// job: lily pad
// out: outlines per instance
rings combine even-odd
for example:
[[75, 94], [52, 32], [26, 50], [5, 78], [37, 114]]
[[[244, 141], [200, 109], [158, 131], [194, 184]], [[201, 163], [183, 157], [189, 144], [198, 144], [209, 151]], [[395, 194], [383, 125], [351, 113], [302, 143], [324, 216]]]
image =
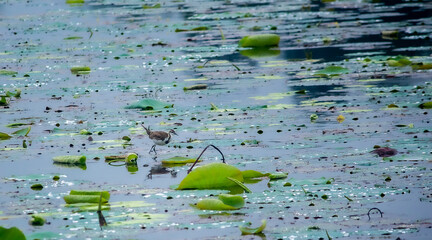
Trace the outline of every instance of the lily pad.
[[337, 76], [342, 74], [346, 74], [350, 72], [349, 69], [339, 66], [327, 66], [327, 67], [323, 69], [316, 72], [315, 71], [315, 75], [326, 76]]
[[278, 173], [273, 173], [268, 176], [270, 180], [276, 180], [283, 179], [287, 178], [288, 174], [286, 173], [280, 172], [276, 172]]
[[13, 137], [5, 133], [1, 132], [0, 133], [0, 140], [6, 140], [11, 138]]
[[265, 229], [267, 221], [264, 219], [259, 227], [253, 228], [249, 227], [253, 224], [250, 222], [245, 223], [245, 225], [241, 226], [239, 226], [239, 228], [242, 233], [242, 235], [249, 235], [260, 234]]
[[53, 161], [54, 163], [71, 164], [80, 164], [84, 165], [86, 162], [86, 157], [84, 156], [66, 155], [68, 156], [59, 156], [53, 157]]
[[236, 195], [224, 194], [220, 194], [217, 199], [204, 199], [200, 201], [197, 203], [197, 207], [202, 210], [235, 210], [240, 208], [244, 206], [244, 201], [243, 197]]
[[239, 181], [242, 182], [243, 180], [242, 172], [235, 167], [227, 164], [221, 163], [211, 163], [198, 168], [197, 168], [188, 174], [181, 182], [177, 188], [177, 190], [194, 189], [225, 189], [228, 187], [236, 186], [238, 185], [226, 177], [230, 177]]
[[91, 71], [90, 67], [86, 66], [80, 66], [76, 67], [72, 67], [70, 70], [72, 74], [87, 74]]
[[125, 107], [127, 109], [132, 109], [151, 110], [162, 110], [166, 108], [171, 108], [175, 105], [152, 99], [143, 99], [139, 101], [130, 105]]
[[426, 102], [419, 105], [419, 108], [424, 109], [432, 109], [432, 101], [430, 102]]
[[239, 46], [242, 47], [263, 47], [276, 46], [279, 44], [280, 38], [278, 35], [274, 34], [261, 34], [257, 35], [252, 35], [244, 37], [239, 41]]
[[187, 157], [175, 156], [177, 157], [170, 157], [172, 158], [162, 160], [162, 163], [165, 164], [180, 164], [193, 163], [197, 160], [196, 159]]
[[70, 195], [88, 195], [97, 196], [99, 197], [102, 193], [102, 197], [108, 201], [110, 198], [110, 193], [107, 191], [103, 191], [85, 190], [71, 190], [70, 193]]
[[29, 127], [13, 132], [12, 134], [19, 136], [27, 136], [31, 129], [30, 125]]
[[14, 75], [18, 74], [18, 72], [9, 70], [1, 69], [0, 71], [0, 75]]
[[[96, 195], [67, 195], [63, 197], [65, 201], [67, 204], [86, 203], [96, 203], [96, 204], [100, 202], [100, 196]], [[108, 201], [108, 200], [102, 197], [102, 203], [107, 203]]]
[[32, 217], [29, 222], [30, 225], [37, 226], [43, 226], [45, 223], [45, 219], [39, 216], [34, 215], [30, 216]]
[[25, 240], [26, 238], [22, 231], [19, 229], [15, 227], [12, 227], [8, 229], [0, 226], [0, 239], [5, 240]]
[[258, 171], [252, 170], [244, 170], [246, 171], [242, 171], [243, 178], [245, 179], [254, 178], [258, 178], [267, 176], [270, 174], [265, 174]]

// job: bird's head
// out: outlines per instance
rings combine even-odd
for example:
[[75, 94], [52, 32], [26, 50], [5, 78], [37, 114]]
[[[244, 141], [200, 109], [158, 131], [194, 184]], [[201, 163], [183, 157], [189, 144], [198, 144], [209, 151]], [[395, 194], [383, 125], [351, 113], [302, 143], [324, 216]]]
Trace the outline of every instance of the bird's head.
[[169, 131], [171, 134], [178, 135], [173, 129], [169, 129], [171, 130]]

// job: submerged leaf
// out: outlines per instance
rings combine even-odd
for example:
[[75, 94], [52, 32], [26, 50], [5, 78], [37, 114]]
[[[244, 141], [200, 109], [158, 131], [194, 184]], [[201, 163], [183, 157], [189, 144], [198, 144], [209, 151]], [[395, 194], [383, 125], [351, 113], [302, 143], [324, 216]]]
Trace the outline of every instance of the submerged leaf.
[[236, 186], [238, 185], [226, 177], [230, 177], [237, 180], [241, 182], [243, 181], [243, 177], [241, 171], [235, 167], [222, 163], [211, 163], [198, 168], [189, 173], [182, 181], [177, 188], [177, 190], [192, 189], [224, 189], [228, 187]]
[[239, 41], [239, 46], [242, 47], [263, 47], [276, 46], [279, 44], [280, 38], [278, 35], [274, 34], [261, 34], [257, 35], [252, 35], [244, 37]]
[[264, 219], [262, 222], [261, 226], [257, 227], [258, 228], [254, 228], [248, 227], [252, 225], [250, 224], [252, 223], [248, 222], [244, 225], [243, 226], [239, 226], [239, 228], [242, 233], [242, 235], [247, 235], [260, 234], [265, 229], [267, 221]]
[[132, 109], [151, 110], [161, 110], [167, 108], [172, 108], [174, 104], [165, 103], [157, 100], [151, 99], [143, 99], [124, 108], [128, 109]]

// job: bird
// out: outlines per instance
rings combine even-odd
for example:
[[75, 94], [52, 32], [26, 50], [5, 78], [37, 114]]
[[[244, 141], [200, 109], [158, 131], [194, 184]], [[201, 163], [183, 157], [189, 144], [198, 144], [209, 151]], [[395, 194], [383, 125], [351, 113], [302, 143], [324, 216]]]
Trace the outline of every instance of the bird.
[[168, 144], [171, 140], [171, 134], [177, 135], [177, 133], [172, 129], [169, 130], [169, 132], [161, 131], [154, 131], [150, 130], [150, 127], [146, 128], [142, 123], [141, 125], [146, 131], [149, 137], [154, 143], [149, 152], [150, 154], [153, 150], [156, 155], [156, 148], [155, 150], [156, 145], [162, 146]]

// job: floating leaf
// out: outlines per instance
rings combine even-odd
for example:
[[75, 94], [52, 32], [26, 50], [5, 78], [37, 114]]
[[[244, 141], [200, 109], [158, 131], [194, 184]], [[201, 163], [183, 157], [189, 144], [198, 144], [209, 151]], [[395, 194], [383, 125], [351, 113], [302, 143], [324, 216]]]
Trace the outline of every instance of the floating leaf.
[[235, 195], [225, 194], [220, 194], [217, 199], [204, 199], [200, 201], [197, 203], [197, 207], [202, 210], [235, 210], [240, 208], [244, 206], [244, 201], [243, 197]]
[[240, 54], [242, 55], [253, 59], [256, 58], [275, 57], [280, 55], [281, 51], [278, 49], [271, 49], [268, 47], [259, 47], [255, 48], [242, 50], [240, 50]]
[[411, 66], [413, 70], [427, 70], [432, 69], [432, 63], [413, 63]]
[[91, 71], [90, 67], [86, 66], [81, 66], [77, 67], [72, 67], [70, 70], [72, 74], [87, 74]]
[[411, 62], [407, 57], [399, 55], [400, 56], [389, 58], [387, 59], [387, 63], [389, 66], [396, 67], [402, 67], [406, 66], [411, 65]]
[[258, 178], [270, 175], [268, 174], [264, 174], [258, 171], [252, 170], [244, 170], [246, 171], [242, 171], [242, 174], [244, 179], [249, 178]]
[[92, 135], [92, 133], [86, 129], [82, 129], [82, 131], [81, 129], [79, 134], [82, 135]]
[[422, 109], [432, 109], [432, 101], [428, 102], [426, 102], [419, 105], [418, 107]]
[[318, 118], [318, 115], [316, 114], [311, 114], [310, 117], [311, 122], [315, 122]]
[[337, 76], [342, 74], [346, 74], [350, 72], [349, 69], [339, 66], [327, 66], [327, 67], [323, 69], [316, 72], [315, 75], [333, 76]]
[[152, 5], [142, 5], [142, 8], [145, 9], [154, 9], [161, 8], [161, 4], [159, 3]]
[[162, 163], [165, 164], [180, 164], [193, 163], [197, 160], [196, 159], [187, 157], [176, 156], [174, 157], [170, 157], [172, 158], [162, 160]]
[[21, 94], [21, 89], [16, 89], [15, 92], [13, 92], [7, 91], [6, 94], [7, 97], [11, 97], [20, 98]]
[[[86, 203], [99, 203], [100, 197], [99, 195], [67, 195], [63, 197], [65, 201], [67, 204]], [[101, 201], [104, 203], [106, 203], [109, 201], [104, 198], [103, 197]]]
[[230, 177], [237, 180], [241, 182], [243, 181], [243, 177], [241, 171], [235, 167], [222, 163], [210, 163], [194, 170], [187, 175], [182, 181], [177, 188], [177, 190], [192, 189], [225, 189], [228, 187], [236, 186], [238, 185], [226, 177]]
[[33, 184], [30, 188], [33, 190], [39, 191], [43, 189], [43, 185], [41, 184]]
[[209, 27], [205, 26], [199, 26], [201, 27], [196, 27], [189, 30], [190, 29], [178, 29], [178, 27], [175, 31], [175, 32], [179, 32], [192, 31], [205, 31], [210, 29]]
[[280, 172], [276, 172], [278, 173], [273, 173], [268, 176], [270, 180], [274, 180], [283, 179], [287, 178], [288, 174], [286, 173]]
[[106, 199], [108, 201], [110, 198], [110, 193], [107, 191], [103, 191], [85, 190], [71, 190], [69, 195], [84, 195], [97, 196], [99, 197], [102, 193], [102, 198]]
[[15, 227], [12, 227], [8, 229], [0, 226], [0, 239], [5, 240], [26, 240], [26, 238], [22, 231]]
[[36, 226], [43, 226], [45, 222], [45, 219], [39, 216], [32, 215], [31, 217], [33, 218], [29, 221], [30, 226], [31, 225]]
[[70, 164], [85, 165], [86, 161], [86, 157], [84, 156], [79, 156], [69, 155], [67, 156], [59, 156], [53, 157], [54, 164], [55, 163]]
[[30, 125], [29, 127], [13, 132], [12, 134], [20, 136], [27, 136], [31, 129]]
[[340, 115], [337, 117], [337, 121], [340, 123], [342, 123], [345, 119], [346, 118], [342, 115]]
[[1, 69], [0, 70], [0, 75], [14, 75], [18, 74], [18, 72], [9, 70]]
[[13, 128], [22, 126], [26, 125], [30, 125], [27, 123], [13, 123], [6, 125], [6, 127]]
[[124, 108], [128, 109], [132, 109], [151, 110], [161, 110], [167, 108], [172, 108], [174, 104], [165, 103], [157, 100], [151, 99], [143, 99]]
[[11, 138], [13, 137], [5, 133], [1, 132], [0, 133], [0, 140], [6, 140]]
[[257, 227], [258, 228], [254, 228], [248, 227], [252, 225], [252, 223], [250, 222], [245, 223], [245, 225], [241, 226], [239, 226], [239, 228], [242, 233], [242, 235], [247, 235], [260, 234], [265, 229], [267, 221], [264, 219], [262, 222], [261, 226]]
[[389, 108], [399, 108], [399, 106], [395, 104], [390, 104], [386, 107]]
[[242, 47], [263, 47], [276, 46], [279, 44], [280, 38], [278, 35], [274, 34], [261, 34], [257, 35], [252, 35], [244, 37], [239, 41], [239, 46]]
[[235, 183], [240, 187], [246, 192], [248, 193], [252, 193], [252, 191], [243, 184], [243, 183], [236, 179], [229, 177], [226, 178], [234, 182]]
[[184, 91], [193, 90], [200, 90], [207, 89], [207, 85], [205, 84], [196, 84], [198, 85], [193, 85], [188, 87], [184, 87], [183, 89]]

